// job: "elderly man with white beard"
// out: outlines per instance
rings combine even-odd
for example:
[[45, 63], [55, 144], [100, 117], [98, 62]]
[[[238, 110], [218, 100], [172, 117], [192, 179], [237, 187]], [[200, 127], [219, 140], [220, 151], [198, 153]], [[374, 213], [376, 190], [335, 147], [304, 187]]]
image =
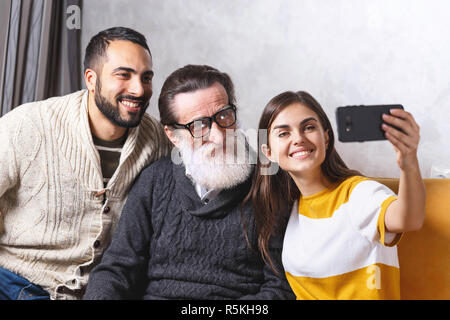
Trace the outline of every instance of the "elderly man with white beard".
[[234, 87], [229, 76], [210, 66], [188, 65], [173, 72], [165, 81], [159, 99], [160, 118], [168, 137], [178, 151], [144, 169], [132, 188], [111, 244], [105, 253], [100, 264], [95, 268], [90, 276], [85, 299], [291, 299], [295, 298], [285, 277], [281, 262], [281, 250], [285, 221], [279, 221], [279, 236], [274, 236], [269, 246], [271, 261], [265, 261], [258, 250], [256, 226], [251, 204], [243, 202], [250, 188], [254, 167], [251, 160], [252, 152], [244, 136], [240, 134], [237, 125]]

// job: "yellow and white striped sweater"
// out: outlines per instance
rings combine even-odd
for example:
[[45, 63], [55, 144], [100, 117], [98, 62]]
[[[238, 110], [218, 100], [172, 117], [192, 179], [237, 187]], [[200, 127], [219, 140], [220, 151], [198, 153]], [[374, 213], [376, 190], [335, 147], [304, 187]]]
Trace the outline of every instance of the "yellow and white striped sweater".
[[392, 191], [380, 183], [363, 177], [355, 176], [311, 196], [302, 197], [294, 204], [285, 234], [282, 257], [287, 278], [298, 299], [400, 299], [399, 266], [396, 245], [400, 239], [400, 234], [385, 233], [384, 218], [387, 207], [397, 198]]
[[99, 154], [92, 140], [87, 111], [88, 92], [84, 90], [64, 96], [22, 105], [0, 118], [0, 266], [22, 276], [48, 290], [52, 299], [75, 298], [73, 293], [86, 287], [89, 272], [99, 259], [110, 242], [113, 231], [118, 221], [130, 187], [135, 178], [144, 167], [169, 153], [170, 145], [160, 124], [148, 115], [144, 115], [140, 126], [129, 130], [128, 137], [124, 145], [117, 170], [104, 188]]

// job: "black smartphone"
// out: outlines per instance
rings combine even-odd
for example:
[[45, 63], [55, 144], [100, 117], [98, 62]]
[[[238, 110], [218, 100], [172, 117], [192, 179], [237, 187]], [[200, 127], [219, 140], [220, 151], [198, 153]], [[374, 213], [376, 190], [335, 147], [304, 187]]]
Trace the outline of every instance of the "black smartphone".
[[403, 106], [399, 104], [394, 104], [390, 105], [373, 105], [367, 106], [363, 105], [355, 106], [348, 106], [338, 107], [336, 110], [336, 117], [338, 132], [338, 139], [342, 142], [358, 142], [378, 140], [386, 140], [384, 132], [381, 127], [383, 122], [382, 117], [382, 113], [390, 114], [389, 110], [396, 108], [403, 109]]

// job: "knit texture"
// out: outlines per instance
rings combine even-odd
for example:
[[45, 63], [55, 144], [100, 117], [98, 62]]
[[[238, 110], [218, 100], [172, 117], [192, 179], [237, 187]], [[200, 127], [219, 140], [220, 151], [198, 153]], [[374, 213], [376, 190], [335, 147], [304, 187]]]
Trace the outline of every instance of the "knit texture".
[[49, 291], [52, 299], [73, 298], [70, 293], [60, 294], [58, 288], [64, 286], [71, 290], [83, 289], [86, 285], [89, 272], [98, 261], [110, 242], [112, 233], [116, 226], [131, 185], [140, 171], [150, 163], [168, 154], [170, 146], [160, 124], [148, 115], [144, 115], [140, 126], [129, 130], [117, 170], [104, 189], [99, 154], [94, 146], [88, 120], [87, 107], [88, 92], [83, 90], [64, 96], [27, 104], [18, 107], [0, 119], [0, 266], [18, 274]]
[[[283, 299], [294, 298], [281, 265], [281, 238], [274, 239], [271, 244], [271, 255], [279, 272], [278, 276], [262, 261], [257, 245], [252, 206], [248, 204], [241, 209], [241, 204], [250, 187], [250, 179], [230, 190], [224, 190], [204, 206], [190, 180], [186, 177], [184, 166], [173, 164], [169, 158], [165, 158], [144, 169], [131, 191], [113, 240], [102, 261], [91, 273], [85, 299]], [[246, 243], [243, 220], [245, 222], [251, 247]]]

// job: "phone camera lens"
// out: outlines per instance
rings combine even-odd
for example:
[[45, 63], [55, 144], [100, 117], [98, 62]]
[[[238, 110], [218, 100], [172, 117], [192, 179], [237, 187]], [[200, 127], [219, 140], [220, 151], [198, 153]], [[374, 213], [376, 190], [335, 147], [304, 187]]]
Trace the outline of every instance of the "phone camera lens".
[[352, 123], [351, 118], [348, 114], [345, 118], [346, 132], [350, 132], [351, 131], [351, 127]]

